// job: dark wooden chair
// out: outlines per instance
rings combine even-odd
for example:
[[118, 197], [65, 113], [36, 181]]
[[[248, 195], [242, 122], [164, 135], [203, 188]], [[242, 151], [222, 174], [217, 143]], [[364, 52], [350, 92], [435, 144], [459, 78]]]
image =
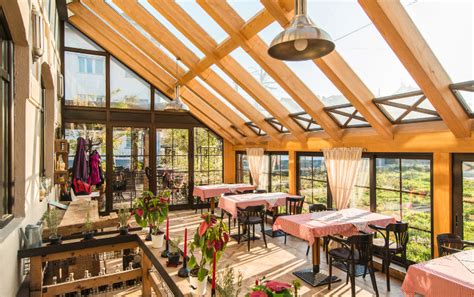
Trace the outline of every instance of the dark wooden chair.
[[249, 194], [254, 193], [254, 190], [243, 190], [241, 191], [237, 191], [241, 194]]
[[[329, 239], [338, 243], [343, 247], [334, 248], [329, 251], [329, 278], [332, 278], [332, 270], [333, 260], [344, 264], [347, 270], [346, 283], [347, 284], [350, 277], [351, 285], [351, 295], [356, 297], [355, 290], [355, 269], [356, 265], [361, 265], [365, 267], [363, 278], [365, 278], [367, 271], [369, 272], [373, 288], [377, 297], [379, 296], [373, 266], [373, 234], [368, 234], [362, 233], [360, 234], [351, 236], [346, 239], [333, 236], [328, 236]], [[328, 285], [328, 290], [331, 290], [331, 281]]]
[[[327, 206], [323, 204], [321, 204], [315, 203], [317, 204], [313, 204], [309, 205], [309, 211], [310, 213], [317, 212], [325, 211], [334, 210], [333, 208], [327, 208]], [[328, 251], [329, 240], [327, 237], [323, 237], [323, 250], [325, 251], [326, 257], [326, 263], [328, 263], [328, 256], [329, 258]], [[310, 255], [309, 254], [310, 248], [309, 244], [306, 252], [306, 256]]]
[[455, 253], [460, 252], [466, 249], [474, 248], [474, 242], [462, 240], [460, 236], [456, 234], [451, 233], [437, 234], [438, 252], [439, 256], [444, 256]]
[[374, 238], [373, 245], [374, 251], [381, 255], [382, 259], [382, 268], [386, 275], [387, 291], [390, 291], [390, 276], [389, 269], [392, 258], [396, 255], [400, 255], [406, 270], [408, 266], [407, 258], [406, 254], [409, 235], [408, 234], [408, 223], [398, 222], [389, 224], [385, 227], [382, 227], [371, 224], [368, 226], [382, 236], [382, 238]]
[[[229, 230], [231, 227], [231, 222], [232, 214], [223, 209], [221, 209], [221, 221], [224, 217], [224, 215], [227, 215], [228, 217], [228, 224]], [[230, 196], [240, 194], [236, 192], [227, 192], [229, 193], [224, 193], [223, 196]], [[234, 228], [236, 224], [236, 219], [233, 220], [234, 224]]]
[[[293, 197], [287, 197], [286, 199], [285, 212], [283, 213], [279, 213], [277, 216], [301, 214], [303, 209], [304, 202], [305, 196], [295, 196]], [[287, 234], [288, 233], [284, 232], [284, 242], [286, 245], [287, 239]]]
[[247, 232], [248, 242], [248, 251], [250, 251], [250, 239], [251, 241], [250, 232], [251, 226], [253, 230], [253, 242], [255, 238], [255, 225], [261, 225], [261, 231], [266, 248], [267, 244], [264, 229], [264, 221], [265, 209], [263, 205], [257, 206], [249, 206], [244, 209], [238, 207], [238, 219], [237, 217], [238, 225], [238, 243], [240, 244], [242, 234], [241, 233], [241, 225], [244, 226]]
[[252, 191], [254, 192], [252, 193], [261, 194], [266, 193], [269, 191], [262, 189], [257, 189]]

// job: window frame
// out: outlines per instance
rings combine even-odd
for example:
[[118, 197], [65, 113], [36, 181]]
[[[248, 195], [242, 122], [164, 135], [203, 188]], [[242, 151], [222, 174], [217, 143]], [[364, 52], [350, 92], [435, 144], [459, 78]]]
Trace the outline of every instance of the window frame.
[[[223, 140], [211, 130], [207, 128], [195, 127], [193, 130], [193, 154], [194, 158], [192, 166], [193, 166], [193, 181], [196, 186], [196, 173], [207, 173], [207, 183], [198, 185], [204, 185], [217, 184], [215, 183], [210, 183], [211, 177], [211, 173], [220, 172], [221, 178], [221, 183], [225, 182], [224, 181], [224, 152], [223, 148], [224, 144]], [[208, 148], [207, 154], [197, 154], [196, 149], [198, 148], [196, 139], [197, 137], [196, 129], [201, 129], [206, 130], [207, 138], [207, 147], [209, 148], [211, 134], [219, 140], [221, 144], [222, 149], [220, 155], [214, 154], [210, 154]], [[202, 156], [208, 158], [207, 163], [207, 170], [203, 170], [197, 171], [195, 167], [196, 163], [196, 159]], [[222, 166], [221, 170], [210, 170], [211, 158], [215, 157], [220, 157], [222, 161]]]
[[[301, 185], [300, 176], [301, 172], [300, 165], [300, 157], [304, 157], [308, 156], [313, 157], [317, 156], [318, 157], [323, 157], [323, 161], [324, 160], [323, 153], [321, 152], [297, 152], [296, 155], [296, 172], [295, 176], [296, 180], [296, 187], [298, 195], [300, 195]], [[329, 185], [328, 179], [326, 173], [326, 184], [327, 190], [326, 205], [328, 208], [332, 208], [332, 197]], [[308, 197], [305, 198], [305, 203], [309, 205], [309, 203], [307, 199]]]

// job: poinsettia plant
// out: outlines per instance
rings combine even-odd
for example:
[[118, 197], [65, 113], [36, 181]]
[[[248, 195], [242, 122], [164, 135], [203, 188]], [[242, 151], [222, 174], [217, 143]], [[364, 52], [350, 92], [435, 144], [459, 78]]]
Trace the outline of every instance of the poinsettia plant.
[[[190, 246], [191, 257], [188, 264], [191, 271], [197, 269], [198, 269], [197, 276], [199, 281], [203, 281], [207, 275], [209, 275], [212, 265], [214, 252], [216, 252], [216, 266], [226, 247], [229, 240], [229, 234], [227, 226], [219, 219], [214, 215], [206, 213], [202, 215], [202, 221], [199, 226]], [[195, 256], [196, 250], [200, 250], [201, 254], [201, 260], [198, 262]]]
[[301, 286], [301, 284], [298, 280], [294, 280], [291, 284], [283, 282], [268, 280], [264, 277], [255, 281], [255, 286], [251, 288], [251, 292], [248, 293], [244, 296], [249, 297], [287, 297], [298, 296], [298, 290]]
[[141, 197], [134, 199], [133, 212], [136, 222], [142, 227], [150, 227], [152, 230], [152, 234], [156, 235], [164, 233], [160, 229], [160, 225], [164, 222], [168, 215], [168, 205], [169, 199], [168, 197], [164, 197], [165, 193], [159, 193], [156, 197], [152, 192], [148, 191], [144, 191]]

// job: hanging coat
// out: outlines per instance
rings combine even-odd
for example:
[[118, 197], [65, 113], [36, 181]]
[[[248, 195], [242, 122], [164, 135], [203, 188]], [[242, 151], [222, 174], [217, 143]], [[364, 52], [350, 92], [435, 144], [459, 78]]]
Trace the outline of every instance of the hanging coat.
[[101, 164], [100, 163], [101, 159], [99, 154], [96, 150], [90, 155], [89, 159], [90, 169], [90, 174], [88, 179], [88, 183], [91, 185], [97, 185], [101, 184], [101, 178], [99, 168]]
[[88, 181], [89, 173], [89, 162], [86, 147], [87, 144], [85, 139], [81, 137], [78, 137], [77, 142], [76, 153], [74, 158], [73, 167], [73, 179], [77, 179], [86, 182]]

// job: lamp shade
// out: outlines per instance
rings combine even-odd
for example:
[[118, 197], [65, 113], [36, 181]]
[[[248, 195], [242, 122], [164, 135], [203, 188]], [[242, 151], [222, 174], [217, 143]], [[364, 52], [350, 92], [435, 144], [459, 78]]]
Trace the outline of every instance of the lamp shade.
[[301, 61], [319, 58], [328, 54], [335, 49], [335, 45], [328, 33], [322, 29], [315, 26], [306, 14], [306, 1], [302, 0], [296, 0], [296, 14], [292, 20], [288, 28], [277, 35], [273, 40], [268, 50], [268, 54], [272, 57], [280, 60], [295, 61]]

